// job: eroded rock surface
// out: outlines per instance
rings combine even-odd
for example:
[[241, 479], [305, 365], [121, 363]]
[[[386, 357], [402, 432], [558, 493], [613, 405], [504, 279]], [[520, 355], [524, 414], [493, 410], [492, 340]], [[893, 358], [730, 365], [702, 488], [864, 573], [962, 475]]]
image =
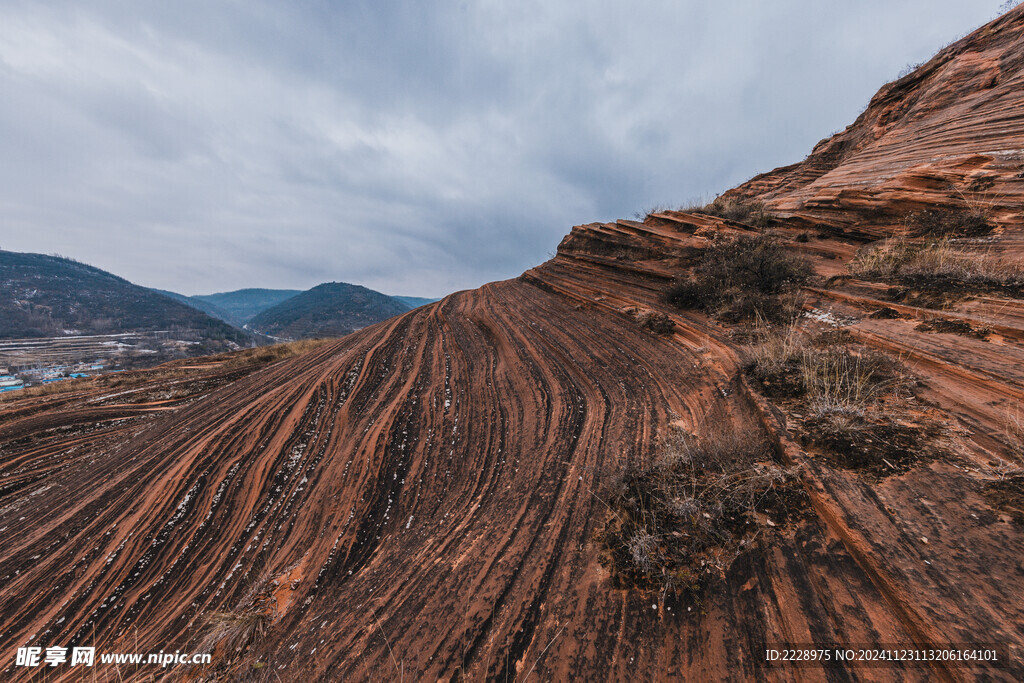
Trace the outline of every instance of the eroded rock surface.
[[[748, 329], [666, 303], [665, 291], [718, 235], [755, 233], [749, 226], [698, 213], [665, 212], [637, 221], [577, 226], [552, 260], [519, 277], [448, 297], [301, 356], [234, 377], [210, 365], [182, 395], [130, 400], [100, 388], [0, 403], [0, 639], [5, 678], [27, 675], [13, 668], [13, 650], [27, 644], [91, 644], [111, 652], [219, 648], [214, 666], [193, 676], [216, 680], [362, 680], [366, 679], [607, 680], [819, 679], [824, 671], [765, 666], [764, 648], [777, 643], [903, 644], [1001, 643], [1014, 657], [1009, 669], [984, 670], [994, 681], [1024, 678], [1024, 538], [1016, 469], [1022, 462], [1013, 421], [1024, 394], [1024, 303], [1015, 287], [934, 286], [852, 277], [847, 265], [859, 254], [900, 233], [913, 210], [975, 202], [993, 228], [981, 237], [955, 237], [951, 247], [1020, 263], [1024, 206], [1024, 7], [946, 49], [914, 73], [882, 89], [855, 125], [817, 146], [805, 162], [760, 176], [734, 191], [732, 196], [763, 199], [778, 218], [771, 229], [814, 267], [799, 325], [807, 334], [834, 333], [899, 360], [914, 377], [905, 427], [935, 424], [936, 455], [893, 470], [844, 468], [804, 437], [806, 414], [744, 376], [751, 351]], [[668, 429], [696, 430], [706, 424], [765, 437], [778, 464], [799, 469], [810, 512], [787, 526], [758, 529], [722, 575], [709, 582], [701, 604], [613, 585], [598, 534], [612, 514], [601, 493], [627, 464], [652, 462]], [[261, 633], [233, 654], [209, 632], [218, 615], [260, 614]], [[906, 680], [974, 680], [979, 670], [940, 662], [897, 670]], [[891, 680], [893, 668], [830, 669], [835, 680]], [[668, 317], [672, 330], [643, 326], [653, 313]], [[152, 670], [117, 674], [138, 681]]]

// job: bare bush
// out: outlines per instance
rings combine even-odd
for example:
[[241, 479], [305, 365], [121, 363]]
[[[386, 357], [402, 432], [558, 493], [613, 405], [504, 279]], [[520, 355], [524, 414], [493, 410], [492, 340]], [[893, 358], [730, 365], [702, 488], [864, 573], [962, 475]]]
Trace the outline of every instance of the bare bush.
[[724, 572], [739, 552], [745, 538], [760, 528], [758, 518], [765, 515], [777, 526], [800, 514], [807, 499], [796, 473], [772, 463], [770, 449], [762, 439], [738, 430], [723, 428], [695, 436], [676, 430], [664, 440], [657, 458], [648, 467], [628, 467], [616, 481], [608, 500], [614, 516], [600, 536], [609, 552], [611, 568], [617, 581], [623, 585], [693, 596], [704, 580]]
[[961, 209], [933, 209], [920, 211], [909, 214], [905, 220], [908, 233], [914, 236], [937, 237], [950, 237], [957, 236], [966, 237], [983, 235], [991, 231], [992, 227], [989, 216], [980, 206]]
[[806, 259], [789, 251], [781, 241], [773, 236], [763, 234], [755, 236], [720, 237], [711, 241], [689, 273], [675, 282], [666, 294], [668, 301], [679, 308], [696, 308], [714, 313], [727, 321], [756, 320], [778, 322], [792, 318], [799, 306], [799, 297], [793, 290], [808, 279], [811, 273], [810, 266]]
[[898, 282], [909, 285], [934, 286], [969, 285], [982, 286], [1024, 286], [1024, 272], [1019, 265], [1004, 262], [989, 252], [969, 249], [947, 237], [922, 241], [913, 241], [906, 238], [893, 238], [874, 248], [858, 254], [849, 265], [850, 273], [858, 277]]

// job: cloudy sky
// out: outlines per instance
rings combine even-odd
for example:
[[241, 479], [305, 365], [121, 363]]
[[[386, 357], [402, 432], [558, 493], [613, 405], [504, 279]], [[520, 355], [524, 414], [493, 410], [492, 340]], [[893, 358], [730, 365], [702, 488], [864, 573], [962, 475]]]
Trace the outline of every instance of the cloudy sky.
[[801, 159], [818, 140], [852, 122], [881, 84], [996, 15], [1004, 0], [936, 0], [610, 1], [377, 0], [36, 2], [0, 1], [0, 249], [66, 254], [142, 284], [192, 294], [251, 287], [305, 288], [330, 280], [358, 283], [392, 294], [435, 296], [515, 275], [546, 259], [573, 224], [624, 218], [654, 205], [674, 206], [721, 192], [758, 172]]

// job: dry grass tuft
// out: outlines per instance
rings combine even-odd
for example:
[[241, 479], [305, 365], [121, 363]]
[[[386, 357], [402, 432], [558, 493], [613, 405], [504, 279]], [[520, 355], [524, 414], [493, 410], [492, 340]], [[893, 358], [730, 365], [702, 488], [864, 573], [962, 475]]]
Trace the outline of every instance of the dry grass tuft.
[[234, 667], [245, 654], [264, 639], [278, 611], [274, 591], [279, 584], [265, 568], [241, 598], [234, 609], [212, 612], [207, 615], [204, 632], [195, 651], [213, 653], [217, 669], [224, 669]]
[[858, 254], [848, 267], [852, 275], [862, 278], [896, 282], [912, 286], [950, 286], [985, 287], [1024, 286], [1024, 272], [1019, 265], [1007, 263], [995, 257], [991, 252], [969, 249], [951, 238], [946, 237], [921, 241], [914, 241], [901, 237], [887, 240], [877, 247]]
[[747, 372], [759, 382], [765, 394], [778, 398], [804, 397], [815, 417], [831, 413], [863, 416], [864, 412], [881, 396], [896, 393], [907, 383], [907, 377], [898, 364], [887, 356], [869, 350], [852, 348], [841, 339], [824, 339], [822, 344], [809, 344], [794, 323], [782, 333], [767, 334], [761, 343], [752, 348]]
[[941, 425], [913, 408], [911, 389], [912, 378], [900, 363], [886, 355], [856, 346], [840, 330], [830, 331], [808, 342], [793, 325], [787, 332], [770, 335], [752, 350], [746, 370], [759, 383], [762, 393], [772, 398], [785, 400], [794, 420], [798, 437], [805, 446], [812, 445], [829, 460], [843, 467], [869, 471], [880, 476], [906, 471], [921, 459], [935, 455], [944, 433]]
[[328, 339], [311, 339], [259, 347], [224, 355], [226, 362], [226, 367], [231, 368], [265, 365], [285, 359], [304, 354], [336, 340]]
[[767, 227], [773, 219], [772, 215], [767, 209], [764, 203], [756, 200], [748, 200], [732, 197], [728, 198], [718, 197], [711, 202], [702, 206], [693, 206], [682, 209], [683, 211], [702, 213], [730, 220], [759, 228]]
[[812, 413], [816, 416], [835, 414], [863, 416], [866, 409], [882, 395], [896, 391], [906, 381], [890, 358], [878, 353], [864, 350], [856, 353], [845, 347], [830, 347], [825, 349], [804, 349], [802, 353], [801, 366], [803, 381]]
[[758, 380], [767, 395], [778, 397], [791, 397], [804, 394], [803, 375], [801, 365], [806, 345], [805, 341], [797, 326], [793, 323], [781, 334], [767, 334], [760, 343], [754, 346], [751, 351], [751, 359], [747, 369], [749, 373]]
[[668, 206], [661, 204], [656, 204], [646, 210], [638, 211], [633, 214], [635, 219], [642, 222], [651, 219], [655, 214], [662, 213], [669, 210]]
[[207, 621], [207, 631], [203, 639], [197, 647], [199, 652], [213, 652], [218, 649], [228, 656], [242, 652], [251, 645], [263, 639], [272, 620], [272, 614], [259, 611], [237, 610], [234, 611], [215, 612], [209, 615]]
[[1012, 409], [1007, 410], [1006, 416], [1004, 422], [1004, 432], [1007, 442], [1011, 449], [1014, 456], [1019, 460], [1024, 460], [1024, 412], [1018, 402]]

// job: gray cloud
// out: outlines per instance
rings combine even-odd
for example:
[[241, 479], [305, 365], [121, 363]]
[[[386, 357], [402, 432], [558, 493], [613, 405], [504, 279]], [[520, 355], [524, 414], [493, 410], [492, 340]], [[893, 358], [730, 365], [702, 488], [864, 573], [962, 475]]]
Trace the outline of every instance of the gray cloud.
[[0, 3], [0, 244], [4, 249], [65, 253], [143, 284], [191, 294], [254, 286], [305, 288], [326, 280], [345, 280], [393, 293], [430, 296], [513, 276], [543, 260], [574, 223], [625, 217], [655, 204], [676, 205], [723, 191], [758, 172], [800, 159], [816, 141], [852, 121], [880, 84], [993, 16], [1002, 1], [896, 0], [837, 4], [798, 0], [717, 4], [671, 0], [644, 3], [586, 2], [204, 2], [184, 2]]

